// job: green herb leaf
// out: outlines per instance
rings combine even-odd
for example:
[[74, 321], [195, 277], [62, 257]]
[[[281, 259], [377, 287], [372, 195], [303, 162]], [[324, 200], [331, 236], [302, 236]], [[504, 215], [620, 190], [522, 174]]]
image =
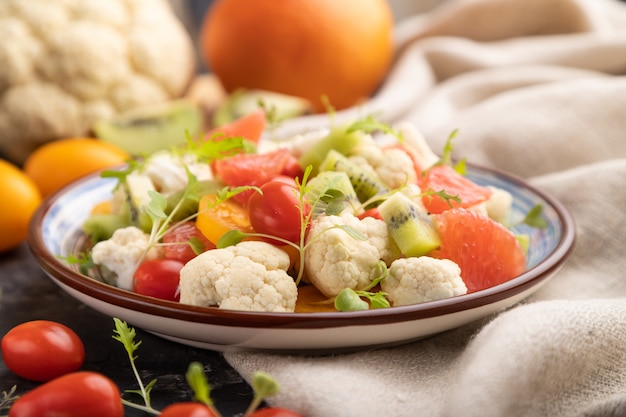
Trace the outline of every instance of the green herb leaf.
[[91, 256], [91, 251], [74, 254], [70, 254], [65, 257], [60, 256], [57, 258], [71, 265], [78, 265], [80, 273], [84, 275], [88, 275], [89, 270], [95, 267], [95, 264]]
[[452, 159], [453, 145], [452, 143], [458, 133], [458, 129], [454, 129], [450, 134], [444, 146], [440, 160], [437, 163], [437, 165], [448, 165], [452, 166]]
[[356, 294], [361, 297], [367, 298], [369, 301], [372, 309], [385, 308], [390, 308], [390, 303], [386, 297], [387, 293], [380, 291], [375, 293], [366, 291], [356, 291]]
[[244, 238], [249, 235], [238, 230], [231, 230], [223, 235], [221, 236], [216, 246], [218, 248], [224, 248], [235, 245], [241, 242]]
[[168, 217], [165, 211], [167, 207], [167, 199], [161, 194], [151, 189], [148, 193], [150, 201], [146, 207], [146, 211], [154, 223], [157, 223], [158, 221], [166, 219]]
[[197, 255], [204, 252], [206, 249], [205, 245], [198, 237], [192, 236], [189, 240], [188, 242], [193, 252]]
[[113, 318], [115, 326], [113, 338], [123, 344], [128, 354], [129, 358], [133, 361], [136, 359], [135, 352], [141, 344], [141, 341], [135, 342], [136, 332], [134, 328], [128, 326], [127, 323], [117, 318]]
[[524, 219], [522, 223], [535, 228], [544, 229], [548, 227], [548, 223], [543, 216], [543, 205], [537, 204], [531, 208], [531, 209], [527, 214]]
[[351, 133], [357, 131], [362, 131], [366, 133], [370, 133], [378, 131], [396, 136], [399, 140], [403, 141], [402, 134], [394, 129], [388, 124], [381, 122], [371, 115], [370, 115], [362, 119], [357, 121], [353, 123], [347, 128], [346, 133]]

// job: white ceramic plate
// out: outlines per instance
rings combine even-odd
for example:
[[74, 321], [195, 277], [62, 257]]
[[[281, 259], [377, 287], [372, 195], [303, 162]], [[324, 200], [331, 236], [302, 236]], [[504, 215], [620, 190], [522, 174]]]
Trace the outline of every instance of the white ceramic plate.
[[541, 204], [549, 227], [541, 230], [518, 225], [516, 231], [530, 234], [530, 246], [525, 273], [507, 282], [485, 290], [448, 299], [408, 306], [353, 312], [271, 313], [232, 311], [191, 306], [160, 300], [119, 289], [81, 274], [75, 266], [71, 266], [59, 259], [79, 250], [86, 243], [80, 227], [95, 204], [110, 198], [114, 180], [91, 176], [70, 185], [45, 201], [32, 220], [28, 242], [43, 270], [64, 290], [77, 299], [96, 310], [168, 339], [192, 346], [221, 351], [250, 350], [297, 352], [337, 352], [401, 344], [461, 326], [513, 305], [533, 293], [560, 268], [573, 247], [575, 236], [575, 227], [571, 215], [558, 201], [519, 179], [501, 172], [469, 166], [469, 177], [479, 184], [496, 186], [507, 190], [514, 196], [513, 219], [521, 220], [534, 205]]

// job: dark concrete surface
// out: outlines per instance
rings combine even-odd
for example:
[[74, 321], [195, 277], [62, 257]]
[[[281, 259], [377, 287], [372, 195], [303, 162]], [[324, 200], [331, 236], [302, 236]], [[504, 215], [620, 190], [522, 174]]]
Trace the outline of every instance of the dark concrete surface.
[[[4, 336], [13, 326], [26, 321], [42, 319], [55, 321], [67, 325], [79, 335], [85, 345], [86, 357], [82, 370], [98, 371], [110, 377], [119, 387], [121, 392], [138, 388], [123, 345], [112, 338], [114, 325], [113, 319], [98, 312], [70, 297], [45, 275], [28, 249], [24, 244], [15, 250], [0, 254], [0, 336]], [[160, 338], [136, 328], [137, 340], [143, 341], [137, 352], [138, 358], [136, 363], [145, 385], [154, 378], [158, 380], [151, 393], [153, 408], [160, 409], [173, 402], [190, 400], [193, 395], [184, 378], [188, 366], [193, 360], [204, 364], [206, 375], [212, 387], [212, 397], [217, 408], [226, 417], [233, 417], [242, 415], [252, 398], [252, 391], [244, 379], [226, 362], [221, 353], [189, 347]], [[16, 376], [0, 360], [0, 393], [7, 392], [15, 385], [20, 395], [40, 385]], [[126, 416], [146, 416], [151, 415], [126, 407]], [[137, 395], [125, 393], [123, 398], [140, 404], [143, 400]], [[2, 409], [0, 415], [9, 414]]]

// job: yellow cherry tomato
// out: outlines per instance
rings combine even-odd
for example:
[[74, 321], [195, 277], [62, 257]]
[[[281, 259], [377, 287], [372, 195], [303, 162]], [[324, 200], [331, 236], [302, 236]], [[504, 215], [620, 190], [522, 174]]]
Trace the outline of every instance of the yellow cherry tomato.
[[28, 232], [29, 221], [41, 202], [41, 195], [35, 183], [22, 171], [18, 167], [7, 161], [0, 159], [0, 195], [2, 196], [0, 204], [0, 252], [15, 248], [26, 239]]
[[196, 226], [206, 238], [214, 244], [217, 244], [219, 240], [223, 235], [231, 230], [239, 230], [246, 233], [253, 232], [247, 212], [244, 208], [234, 201], [228, 200], [216, 204], [217, 199], [215, 195], [210, 194], [202, 197], [199, 203], [198, 214], [196, 221]]
[[91, 138], [69, 138], [53, 141], [45, 144], [36, 149], [26, 160], [24, 166], [25, 173], [36, 183], [43, 197], [47, 197], [72, 182], [88, 174], [104, 169], [120, 165], [127, 161], [130, 157], [124, 150], [112, 144]]

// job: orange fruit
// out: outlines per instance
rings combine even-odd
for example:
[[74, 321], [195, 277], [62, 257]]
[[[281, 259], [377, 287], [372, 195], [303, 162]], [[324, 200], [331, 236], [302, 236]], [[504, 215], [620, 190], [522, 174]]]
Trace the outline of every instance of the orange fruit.
[[442, 243], [439, 249], [432, 252], [430, 256], [441, 259], [449, 259], [457, 263], [461, 269], [461, 276], [467, 287], [469, 293], [481, 290], [507, 281], [519, 275], [525, 271], [526, 265], [525, 252], [513, 233], [502, 225], [491, 219], [464, 208], [455, 208], [433, 215], [438, 226]]
[[2, 196], [2, 204], [0, 204], [0, 252], [15, 248], [26, 239], [30, 220], [33, 214], [41, 202], [41, 195], [35, 183], [22, 171], [18, 167], [7, 161], [0, 159], [0, 193]]
[[200, 34], [200, 50], [207, 64], [229, 92], [239, 88], [267, 90], [308, 99], [316, 111], [326, 110], [321, 97], [326, 96], [333, 107], [342, 109], [356, 104], [373, 93], [388, 71], [393, 55], [393, 18], [389, 4], [384, 0], [217, 0], [205, 15]]
[[102, 169], [120, 165], [131, 157], [124, 150], [112, 144], [95, 139], [87, 138], [67, 138], [46, 143], [32, 152], [24, 163], [24, 172], [33, 180], [40, 190], [41, 194], [46, 197], [57, 191], [64, 186], [86, 175]]

